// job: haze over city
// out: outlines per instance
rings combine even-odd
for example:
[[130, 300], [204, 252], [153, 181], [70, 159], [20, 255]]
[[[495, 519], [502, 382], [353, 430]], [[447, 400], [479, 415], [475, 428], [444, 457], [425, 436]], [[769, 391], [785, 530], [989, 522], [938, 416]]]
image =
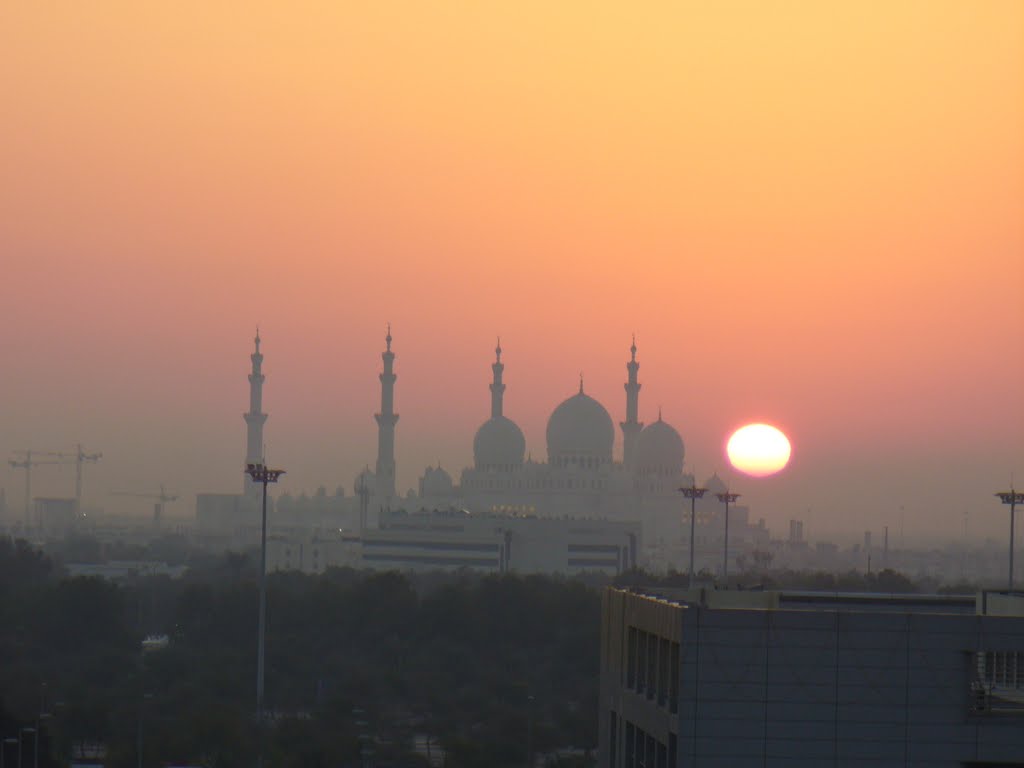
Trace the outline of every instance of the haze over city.
[[[904, 527], [908, 542], [962, 536], [966, 512], [973, 537], [1005, 536], [1006, 512], [992, 495], [1024, 471], [1024, 5], [994, 2], [670, 4], [618, 9], [526, 3], [512, 7], [359, 5], [232, 9], [228, 6], [117, 4], [101, 16], [88, 6], [0, 8], [0, 162], [9, 181], [0, 188], [0, 245], [6, 325], [0, 451], [65, 450], [78, 441], [104, 458], [86, 469], [85, 505], [148, 515], [147, 504], [108, 492], [169, 489], [181, 495], [167, 516], [188, 517], [196, 492], [240, 490], [252, 339], [258, 323], [263, 338], [267, 460], [288, 470], [278, 490], [295, 494], [345, 486], [375, 457], [380, 365], [387, 322], [395, 336], [397, 488], [411, 489], [426, 466], [440, 464], [454, 475], [472, 463], [472, 435], [489, 414], [490, 363], [500, 334], [506, 371], [505, 412], [524, 429], [528, 454], [543, 461], [546, 418], [580, 383], [620, 421], [632, 334], [641, 366], [640, 420], [650, 423], [662, 412], [684, 437], [687, 470], [702, 478], [718, 470], [774, 532], [800, 516], [811, 536]], [[793, 442], [792, 463], [769, 479], [729, 475], [723, 446], [732, 430], [753, 420], [776, 424]], [[32, 478], [36, 495], [71, 495], [73, 467], [41, 467]], [[24, 477], [5, 461], [0, 476], [9, 507], [21, 505]]]

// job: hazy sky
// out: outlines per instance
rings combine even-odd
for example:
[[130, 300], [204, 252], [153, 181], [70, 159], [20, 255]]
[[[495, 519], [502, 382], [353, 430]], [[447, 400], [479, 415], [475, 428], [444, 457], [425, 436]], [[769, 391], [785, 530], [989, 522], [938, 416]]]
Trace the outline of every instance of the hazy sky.
[[[489, 366], [497, 333], [506, 349], [506, 414], [522, 425], [531, 455], [543, 460], [546, 416], [579, 382], [620, 421], [631, 332], [639, 345], [642, 420], [663, 416], [680, 430], [699, 478], [724, 467], [723, 444], [732, 427], [767, 419], [789, 433], [795, 451], [790, 469], [770, 480], [736, 479], [734, 486], [779, 535], [792, 515], [804, 517], [807, 533], [897, 526], [904, 506], [908, 535], [961, 530], [965, 511], [978, 532], [1005, 536], [1007, 514], [990, 495], [1024, 473], [1024, 7], [1021, 1], [683, 2], [662, 3], [88, 3], [0, 5], [0, 297], [5, 330], [0, 378], [0, 451], [65, 448], [78, 441], [105, 455], [86, 475], [86, 502], [122, 512], [147, 507], [108, 491], [171, 489], [187, 495], [168, 512], [191, 515], [195, 492], [239, 489], [251, 338], [258, 322], [264, 337], [268, 459], [288, 470], [282, 490], [334, 489], [375, 458], [380, 358], [386, 321], [395, 329], [398, 486], [410, 488], [429, 462], [456, 471], [471, 463], [473, 430], [489, 415]], [[39, 468], [36, 494], [71, 494], [71, 469]], [[23, 475], [4, 464], [0, 479], [10, 504], [21, 506]]]

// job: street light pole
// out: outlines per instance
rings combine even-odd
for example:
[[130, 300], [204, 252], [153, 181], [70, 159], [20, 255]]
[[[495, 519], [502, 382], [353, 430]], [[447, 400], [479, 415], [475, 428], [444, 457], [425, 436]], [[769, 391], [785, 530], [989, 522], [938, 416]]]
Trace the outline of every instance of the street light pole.
[[1008, 591], [1012, 592], [1014, 587], [1014, 579], [1013, 575], [1014, 567], [1014, 543], [1015, 535], [1014, 531], [1015, 519], [1015, 506], [1019, 503], [1024, 503], [1024, 493], [1015, 491], [1011, 486], [1010, 492], [1001, 492], [994, 494], [1000, 499], [1002, 503], [1010, 506], [1010, 531]]
[[[268, 469], [261, 463], [247, 464], [245, 471], [253, 481], [262, 484], [261, 556], [260, 567], [260, 581], [257, 674], [257, 725], [262, 734], [263, 716], [265, 639], [266, 623], [266, 542], [267, 520], [267, 487], [269, 483], [276, 483], [285, 470]], [[258, 764], [262, 766], [262, 737]]]
[[692, 588], [694, 581], [694, 563], [695, 541], [695, 503], [696, 499], [702, 498], [707, 489], [696, 486], [695, 480], [691, 480], [691, 487], [682, 487], [678, 490], [683, 493], [686, 498], [690, 499], [691, 503], [690, 538], [689, 571], [688, 587]]
[[740, 494], [736, 493], [732, 493], [728, 492], [715, 494], [719, 501], [725, 504], [724, 546], [723, 577], [723, 582], [727, 582], [728, 574], [728, 545], [729, 523], [729, 504], [734, 502], [739, 498]]

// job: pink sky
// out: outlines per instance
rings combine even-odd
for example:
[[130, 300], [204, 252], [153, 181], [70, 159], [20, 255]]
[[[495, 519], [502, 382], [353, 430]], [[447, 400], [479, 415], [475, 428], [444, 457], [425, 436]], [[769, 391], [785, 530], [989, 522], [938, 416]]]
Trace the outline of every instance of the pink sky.
[[[110, 490], [155, 490], [161, 483], [187, 497], [172, 512], [189, 515], [197, 491], [232, 491], [240, 485], [249, 351], [257, 322], [264, 338], [268, 456], [289, 471], [282, 488], [294, 493], [345, 484], [375, 455], [379, 359], [386, 321], [395, 327], [398, 485], [408, 489], [429, 462], [456, 472], [471, 462], [473, 430], [489, 415], [489, 370], [496, 334], [502, 334], [507, 370], [506, 413], [523, 427], [532, 456], [543, 460], [546, 417], [585, 374], [586, 388], [621, 421], [630, 333], [638, 334], [642, 420], [663, 416], [680, 430], [699, 478], [725, 467], [723, 445], [733, 427], [760, 419], [781, 426], [793, 441], [793, 464], [777, 478], [735, 481], [746, 501], [780, 534], [791, 516], [804, 517], [808, 533], [892, 526], [904, 506], [908, 534], [958, 533], [966, 511], [979, 535], [1005, 535], [1006, 515], [990, 494], [1024, 475], [1024, 9], [1020, 2], [758, 3], [654, 3], [644, 10], [527, 2], [503, 9], [456, 3], [423, 6], [307, 4], [276, 10], [194, 4], [0, 7], [0, 168], [0, 249], [5, 265], [0, 301], [8, 330], [0, 389], [0, 451], [66, 448], [79, 440], [105, 457], [86, 477], [86, 501], [116, 511], [143, 510]], [[40, 468], [35, 493], [69, 494], [71, 471]], [[21, 508], [23, 474], [4, 465], [0, 479], [10, 505]]]

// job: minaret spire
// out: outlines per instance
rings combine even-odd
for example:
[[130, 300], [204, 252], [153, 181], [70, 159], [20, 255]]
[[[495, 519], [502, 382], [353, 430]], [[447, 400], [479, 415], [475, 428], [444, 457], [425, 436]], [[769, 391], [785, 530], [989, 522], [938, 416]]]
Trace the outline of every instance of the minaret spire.
[[379, 376], [381, 384], [381, 411], [374, 415], [378, 425], [378, 456], [376, 466], [376, 492], [377, 502], [383, 506], [389, 506], [395, 495], [395, 472], [394, 435], [395, 425], [399, 417], [394, 411], [394, 386], [397, 376], [392, 372], [395, 355], [391, 350], [391, 326], [388, 322], [386, 340], [386, 350], [382, 353], [383, 371]]
[[502, 377], [504, 366], [501, 362], [501, 356], [502, 350], [500, 342], [500, 337], [498, 337], [497, 345], [495, 350], [496, 356], [496, 361], [492, 364], [493, 380], [490, 386], [491, 396], [491, 418], [497, 418], [503, 416], [503, 395], [506, 388], [502, 381]]
[[630, 349], [631, 359], [626, 365], [628, 373], [628, 381], [624, 386], [626, 393], [626, 420], [619, 423], [623, 433], [623, 461], [627, 467], [631, 466], [634, 458], [634, 451], [637, 438], [644, 425], [638, 421], [638, 398], [641, 387], [637, 378], [639, 364], [636, 360], [637, 350], [634, 333]]
[[[257, 327], [254, 342], [255, 350], [251, 356], [252, 370], [248, 377], [250, 384], [250, 410], [242, 415], [247, 425], [247, 439], [246, 464], [257, 464], [263, 462], [263, 427], [268, 415], [262, 412], [262, 388], [265, 378], [262, 372], [263, 355], [260, 351], [261, 338]], [[258, 496], [262, 487], [246, 475], [244, 482], [244, 491], [247, 496], [253, 497]]]

